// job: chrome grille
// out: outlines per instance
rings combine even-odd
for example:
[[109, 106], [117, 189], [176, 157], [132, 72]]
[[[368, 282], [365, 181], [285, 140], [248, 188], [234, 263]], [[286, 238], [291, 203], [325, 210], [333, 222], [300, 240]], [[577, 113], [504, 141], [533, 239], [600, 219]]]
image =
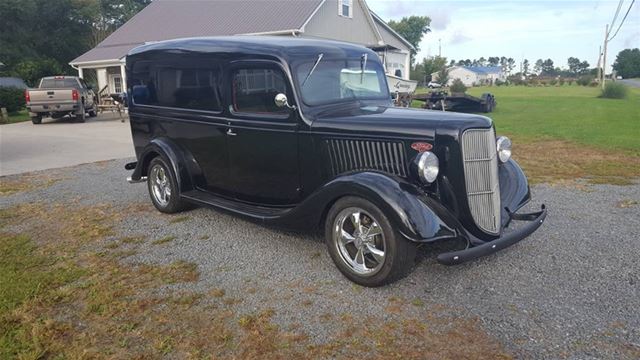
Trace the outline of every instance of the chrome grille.
[[349, 171], [377, 170], [404, 177], [407, 175], [406, 162], [406, 153], [402, 142], [357, 140], [344, 140], [330, 139], [326, 140], [331, 166], [331, 171], [334, 176]]
[[493, 129], [472, 129], [464, 132], [462, 136], [462, 147], [467, 197], [472, 217], [480, 229], [489, 233], [495, 234], [499, 233], [501, 224], [500, 217], [500, 194], [498, 172], [498, 164], [495, 134]]

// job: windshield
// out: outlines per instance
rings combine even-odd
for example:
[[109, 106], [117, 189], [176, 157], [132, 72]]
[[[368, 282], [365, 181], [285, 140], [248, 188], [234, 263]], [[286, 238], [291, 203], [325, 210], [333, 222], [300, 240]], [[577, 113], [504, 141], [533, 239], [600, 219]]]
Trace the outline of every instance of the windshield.
[[363, 58], [345, 59], [338, 60], [322, 59], [318, 63], [317, 59], [299, 65], [296, 70], [298, 86], [304, 103], [311, 106], [319, 105], [342, 101], [355, 100], [388, 99], [389, 96], [385, 81], [385, 74], [378, 62], [367, 60], [365, 55]]

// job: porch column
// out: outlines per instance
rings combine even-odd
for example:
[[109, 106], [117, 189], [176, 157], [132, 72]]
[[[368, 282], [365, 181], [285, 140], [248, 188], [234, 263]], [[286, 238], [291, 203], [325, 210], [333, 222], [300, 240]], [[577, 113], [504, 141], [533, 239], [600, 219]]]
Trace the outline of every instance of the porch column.
[[[97, 76], [98, 88], [97, 92], [101, 91], [104, 87], [108, 85], [107, 75], [107, 71], [106, 68], [97, 68], [96, 71]], [[109, 91], [107, 88], [106, 92], [108, 95]]]
[[78, 76], [79, 78], [83, 78], [83, 69], [82, 67], [78, 67]]
[[120, 67], [121, 78], [122, 84], [122, 88], [123, 92], [127, 92], [127, 82], [126, 75], [125, 64], [121, 64]]

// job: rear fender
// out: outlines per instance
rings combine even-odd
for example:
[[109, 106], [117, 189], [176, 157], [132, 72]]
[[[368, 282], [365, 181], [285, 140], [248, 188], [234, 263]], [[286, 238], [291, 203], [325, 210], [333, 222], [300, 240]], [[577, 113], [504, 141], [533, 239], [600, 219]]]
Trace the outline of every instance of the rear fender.
[[198, 167], [192, 156], [172, 141], [167, 138], [162, 137], [153, 139], [143, 150], [138, 158], [138, 161], [131, 177], [134, 180], [138, 180], [144, 176], [147, 176], [148, 166], [152, 159], [158, 156], [162, 156], [169, 163], [177, 177], [178, 189], [182, 192], [193, 190], [194, 188], [191, 174], [193, 170], [186, 165], [190, 163], [192, 167]]

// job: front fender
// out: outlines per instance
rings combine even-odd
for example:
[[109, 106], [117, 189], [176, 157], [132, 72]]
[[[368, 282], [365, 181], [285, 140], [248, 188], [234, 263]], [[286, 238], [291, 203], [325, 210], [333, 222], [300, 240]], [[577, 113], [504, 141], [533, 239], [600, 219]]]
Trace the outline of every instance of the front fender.
[[168, 138], [161, 137], [152, 139], [148, 145], [143, 150], [140, 154], [133, 173], [131, 177], [134, 180], [138, 180], [143, 176], [147, 175], [148, 166], [152, 159], [159, 155], [169, 162], [173, 170], [177, 177], [177, 185], [181, 192], [189, 191], [194, 189], [191, 179], [190, 169], [185, 164], [194, 164], [194, 162], [189, 154], [182, 150], [183, 149]]
[[522, 169], [515, 160], [511, 159], [499, 166], [499, 172], [500, 192], [502, 212], [501, 216], [503, 228], [509, 222], [510, 214], [515, 212], [531, 200], [531, 196], [527, 178]]
[[360, 172], [341, 176], [333, 180], [314, 192], [290, 214], [292, 219], [308, 219], [310, 223], [314, 218], [317, 226], [318, 219], [322, 219], [332, 204], [340, 198], [346, 196], [358, 196], [370, 201], [380, 208], [404, 237], [417, 242], [431, 241], [443, 238], [457, 237], [457, 231], [446, 223], [440, 213], [444, 209], [433, 200], [429, 198], [415, 186], [399, 178], [376, 172]]

